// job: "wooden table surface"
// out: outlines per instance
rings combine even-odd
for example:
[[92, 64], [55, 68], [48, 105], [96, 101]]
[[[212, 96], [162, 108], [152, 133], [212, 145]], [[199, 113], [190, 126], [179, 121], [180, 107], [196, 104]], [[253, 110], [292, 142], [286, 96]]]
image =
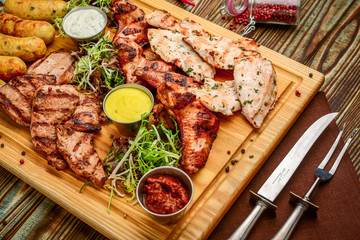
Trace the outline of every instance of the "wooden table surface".
[[[301, 17], [299, 25], [295, 27], [276, 25], [256, 24], [256, 30], [248, 35], [261, 44], [284, 55], [323, 73], [326, 78], [321, 90], [325, 92], [332, 111], [339, 112], [336, 121], [339, 127], [346, 123], [346, 128], [343, 138], [345, 142], [354, 128], [359, 127], [360, 109], [360, 81], [358, 77], [360, 73], [360, 0], [334, 0], [330, 1], [314, 0], [303, 0], [301, 7]], [[106, 239], [102, 235], [72, 215], [55, 203], [4, 169], [0, 167], [0, 239]], [[196, 6], [192, 7], [175, 0], [166, 0], [172, 3], [228, 29], [234, 19], [222, 19], [220, 12], [223, 0], [194, 0]], [[348, 150], [357, 174], [360, 178], [360, 134], [357, 133]], [[243, 25], [236, 25], [235, 32], [240, 33]]]

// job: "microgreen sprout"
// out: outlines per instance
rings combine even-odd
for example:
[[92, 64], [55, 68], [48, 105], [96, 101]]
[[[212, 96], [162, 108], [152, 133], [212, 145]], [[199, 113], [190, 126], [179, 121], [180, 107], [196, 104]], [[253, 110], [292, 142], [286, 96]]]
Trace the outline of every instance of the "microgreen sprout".
[[[156, 126], [148, 122], [148, 119], [151, 114], [144, 114], [142, 118], [140, 127], [136, 136], [133, 140], [128, 141], [130, 145], [125, 153], [119, 151], [113, 140], [113, 145], [104, 161], [104, 165], [106, 170], [110, 175], [111, 184], [106, 187], [121, 196], [121, 197], [125, 196], [117, 190], [117, 183], [119, 180], [124, 191], [132, 195], [128, 200], [134, 200], [137, 185], [142, 175], [154, 168], [161, 166], [169, 166], [178, 167], [181, 156], [181, 142], [179, 136], [179, 130], [175, 121], [175, 130], [166, 129], [163, 124]], [[110, 202], [112, 199], [112, 195], [110, 195]]]

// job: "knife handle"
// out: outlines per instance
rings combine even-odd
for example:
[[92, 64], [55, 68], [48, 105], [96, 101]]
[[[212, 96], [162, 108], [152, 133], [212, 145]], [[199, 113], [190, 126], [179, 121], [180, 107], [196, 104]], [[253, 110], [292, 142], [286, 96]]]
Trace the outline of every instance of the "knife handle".
[[289, 202], [293, 203], [297, 202], [296, 206], [289, 218], [287, 220], [279, 230], [274, 236], [272, 239], [275, 240], [285, 240], [290, 239], [291, 235], [293, 232], [297, 224], [305, 211], [309, 209], [309, 211], [315, 215], [318, 208], [318, 206], [317, 206], [306, 199], [300, 197], [292, 192], [290, 192], [291, 197]]
[[245, 239], [259, 218], [264, 211], [265, 210], [269, 207], [269, 208], [276, 209], [276, 206], [264, 198], [258, 195], [251, 191], [252, 197], [252, 198], [256, 198], [258, 199], [256, 205], [252, 211], [249, 215], [244, 221], [229, 238], [229, 240], [234, 240]]
[[274, 236], [272, 239], [275, 240], [284, 240], [289, 239], [292, 233], [303, 214], [306, 210], [307, 208], [303, 203], [299, 202], [288, 219]]

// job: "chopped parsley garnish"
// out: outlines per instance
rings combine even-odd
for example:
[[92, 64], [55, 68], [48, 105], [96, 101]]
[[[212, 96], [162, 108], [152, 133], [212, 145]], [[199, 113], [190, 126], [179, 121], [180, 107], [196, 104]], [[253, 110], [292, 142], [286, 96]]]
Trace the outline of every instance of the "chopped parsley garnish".
[[243, 105], [250, 104], [252, 104], [253, 100], [245, 100], [243, 103]]
[[193, 68], [188, 68], [186, 71], [187, 74], [190, 74], [193, 70]]

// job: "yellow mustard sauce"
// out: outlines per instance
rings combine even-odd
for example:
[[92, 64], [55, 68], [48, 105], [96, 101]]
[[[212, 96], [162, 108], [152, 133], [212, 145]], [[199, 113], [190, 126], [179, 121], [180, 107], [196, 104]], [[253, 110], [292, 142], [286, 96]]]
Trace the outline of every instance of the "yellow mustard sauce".
[[146, 93], [141, 90], [134, 88], [120, 88], [111, 93], [107, 98], [105, 102], [105, 110], [108, 116], [114, 120], [121, 122], [132, 122], [141, 119], [141, 115], [150, 111], [152, 107], [152, 102], [150, 98]]

